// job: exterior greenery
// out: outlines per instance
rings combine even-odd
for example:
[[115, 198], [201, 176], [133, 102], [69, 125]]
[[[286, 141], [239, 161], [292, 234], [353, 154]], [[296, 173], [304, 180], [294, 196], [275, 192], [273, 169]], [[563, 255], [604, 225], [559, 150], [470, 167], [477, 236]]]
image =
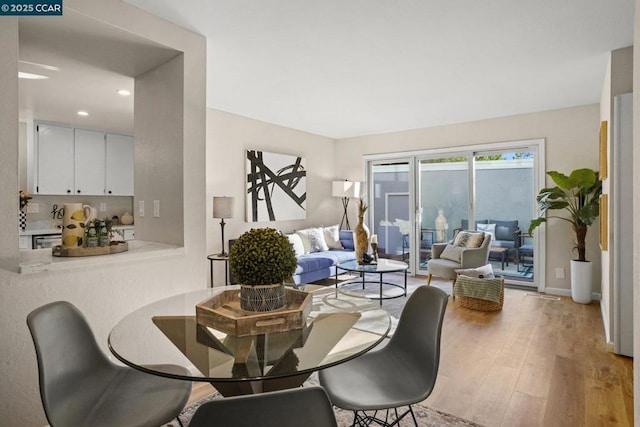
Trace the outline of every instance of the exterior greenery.
[[260, 285], [279, 284], [291, 278], [297, 266], [297, 259], [288, 238], [279, 231], [271, 228], [256, 228], [244, 233], [231, 247], [229, 257], [230, 270], [240, 284], [253, 286]]
[[[585, 243], [588, 227], [593, 224], [599, 215], [600, 196], [602, 192], [602, 186], [598, 172], [590, 169], [575, 169], [569, 176], [555, 171], [546, 172], [558, 186], [542, 189], [536, 198], [541, 216], [532, 220], [529, 229], [530, 234], [541, 224], [545, 222], [550, 218], [557, 218], [570, 223], [576, 235], [576, 239], [574, 248], [578, 254], [578, 261], [585, 261], [586, 244]], [[566, 216], [554, 216], [546, 215], [549, 210], [556, 210], [565, 211]]]

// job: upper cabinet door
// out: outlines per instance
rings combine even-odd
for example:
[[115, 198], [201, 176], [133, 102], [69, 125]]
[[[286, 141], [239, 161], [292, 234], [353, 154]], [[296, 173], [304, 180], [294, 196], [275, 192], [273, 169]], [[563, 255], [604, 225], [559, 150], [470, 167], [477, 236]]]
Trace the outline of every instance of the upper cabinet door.
[[105, 133], [97, 131], [79, 129], [75, 129], [75, 195], [105, 195]]
[[131, 136], [112, 134], [107, 134], [106, 141], [106, 195], [133, 196], [134, 192], [134, 138]]
[[37, 194], [44, 194], [58, 195], [62, 194], [72, 194], [74, 190], [74, 133], [72, 128], [61, 126], [45, 124], [39, 123], [36, 128], [37, 138]]

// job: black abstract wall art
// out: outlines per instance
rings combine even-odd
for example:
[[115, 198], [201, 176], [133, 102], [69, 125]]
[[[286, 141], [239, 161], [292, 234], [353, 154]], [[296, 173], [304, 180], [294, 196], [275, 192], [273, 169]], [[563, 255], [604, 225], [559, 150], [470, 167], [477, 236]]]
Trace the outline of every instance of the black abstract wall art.
[[246, 150], [247, 181], [246, 206], [247, 222], [276, 221], [306, 219], [306, 177], [305, 160], [301, 157], [251, 150]]

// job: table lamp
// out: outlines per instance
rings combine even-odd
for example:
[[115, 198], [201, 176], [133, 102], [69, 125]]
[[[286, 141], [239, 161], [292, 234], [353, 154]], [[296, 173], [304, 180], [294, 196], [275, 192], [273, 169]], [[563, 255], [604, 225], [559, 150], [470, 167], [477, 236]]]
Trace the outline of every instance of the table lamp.
[[[347, 212], [348, 204], [350, 198], [360, 198], [360, 182], [356, 182], [345, 180], [343, 181], [333, 181], [332, 186], [332, 195], [335, 197], [340, 197], [342, 201], [344, 211], [340, 225], [340, 229], [350, 230]], [[346, 226], [342, 226], [346, 223]]]
[[213, 218], [220, 218], [221, 220], [220, 224], [221, 228], [221, 243], [222, 251], [219, 256], [225, 256], [229, 255], [225, 252], [224, 241], [224, 234], [225, 218], [229, 219], [233, 217], [233, 211], [234, 197], [221, 197], [213, 196]]

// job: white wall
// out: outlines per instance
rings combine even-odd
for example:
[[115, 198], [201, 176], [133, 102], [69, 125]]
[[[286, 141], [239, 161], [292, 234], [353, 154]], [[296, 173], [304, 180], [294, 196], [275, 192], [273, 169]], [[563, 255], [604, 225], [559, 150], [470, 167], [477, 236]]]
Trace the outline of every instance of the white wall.
[[[185, 166], [183, 162], [183, 143], [184, 55], [179, 55], [166, 63], [140, 76], [135, 78], [135, 117], [134, 126], [135, 142], [134, 211], [137, 239], [182, 246], [184, 237], [183, 226], [185, 201], [183, 197], [183, 178]], [[204, 162], [201, 157], [193, 165], [190, 161], [185, 167], [191, 170], [203, 170]], [[154, 200], [160, 203], [160, 217], [154, 217]], [[145, 204], [145, 216], [141, 217], [137, 208], [142, 200]], [[187, 216], [191, 217], [194, 211], [190, 208]]]
[[[634, 359], [640, 360], [640, 310], [636, 308], [640, 307], [640, 168], [635, 168], [633, 174], [633, 195], [634, 239], [633, 256], [634, 272], [633, 276], [634, 304], [635, 309], [634, 312]], [[634, 113], [633, 156], [635, 164], [640, 164], [640, 116], [638, 108], [640, 100], [640, 90], [635, 90], [633, 96]], [[634, 425], [640, 425], [640, 363], [634, 363]], [[633, 62], [633, 86], [640, 89], [640, 49], [634, 51]], [[634, 46], [640, 46], [640, 0], [636, 0], [635, 9]]]
[[[343, 179], [334, 175], [335, 159], [335, 141], [329, 138], [287, 128], [212, 109], [207, 109], [207, 230], [207, 253], [219, 253], [221, 243], [220, 220], [212, 218], [213, 209], [212, 200], [213, 196], [235, 196], [234, 218], [225, 221], [225, 240], [237, 238], [245, 231], [255, 227], [271, 227], [287, 232], [311, 226], [339, 224], [341, 217], [341, 203], [339, 199], [331, 196], [331, 182], [335, 179]], [[306, 161], [307, 181], [306, 220], [247, 223], [245, 219], [245, 200], [246, 188], [245, 151], [252, 149], [304, 157]], [[215, 262], [214, 267], [214, 283], [218, 285], [223, 284], [224, 276], [223, 263]], [[227, 242], [224, 247], [228, 250]]]
[[611, 344], [614, 324], [614, 298], [614, 273], [612, 268], [615, 255], [613, 248], [613, 242], [611, 238], [613, 227], [613, 220], [616, 214], [614, 201], [611, 195], [613, 191], [613, 170], [618, 166], [613, 163], [613, 153], [611, 149], [613, 144], [613, 100], [616, 95], [631, 92], [633, 88], [633, 47], [628, 47], [611, 52], [609, 61], [606, 71], [600, 103], [600, 120], [608, 122], [608, 143], [607, 148], [608, 170], [608, 177], [603, 180], [603, 194], [609, 194], [609, 238], [608, 251], [601, 251], [601, 267], [602, 271], [601, 278], [602, 283], [601, 296], [601, 309], [607, 342]]
[[[15, 272], [18, 264], [18, 233], [17, 221], [18, 199], [18, 87], [17, 74], [18, 18], [1, 16], [0, 33], [0, 111], [0, 183], [0, 276], [0, 300], [2, 304], [2, 322], [0, 326], [0, 373], [2, 380], [0, 391], [0, 424], [11, 426], [41, 426], [46, 424], [39, 394], [35, 353], [25, 321], [27, 314], [36, 307], [55, 300], [67, 300], [78, 306], [86, 315], [100, 344], [106, 352], [107, 334], [117, 321], [139, 306], [181, 292], [206, 286], [205, 190], [205, 39], [117, 0], [65, 0], [65, 10], [72, 9], [183, 52], [185, 85], [182, 106], [184, 113], [184, 128], [178, 136], [181, 149], [172, 161], [189, 165], [180, 176], [182, 183], [179, 191], [167, 195], [169, 204], [178, 204], [196, 213], [183, 221], [185, 254], [158, 259], [63, 271], [20, 275]], [[163, 173], [159, 170], [149, 170], [150, 175]], [[166, 135], [174, 135], [167, 128]], [[151, 109], [163, 107], [151, 105]]]
[[[507, 141], [542, 138], [546, 138], [546, 169], [567, 173], [577, 168], [588, 167], [597, 170], [598, 161], [599, 105], [595, 104], [586, 106], [458, 124], [454, 125], [345, 139], [337, 142], [336, 174], [364, 180], [361, 156], [367, 154], [377, 154], [462, 146]], [[547, 289], [570, 290], [569, 272], [574, 238], [573, 231], [563, 223], [552, 222], [547, 226], [546, 257], [547, 261], [545, 282]], [[600, 278], [600, 252], [598, 244], [599, 228], [596, 224], [587, 233], [587, 258], [594, 261], [594, 277]], [[555, 279], [555, 268], [562, 267], [567, 273], [565, 279]], [[600, 292], [600, 284], [598, 279], [593, 286], [593, 292]], [[548, 177], [546, 185], [553, 185]]]

